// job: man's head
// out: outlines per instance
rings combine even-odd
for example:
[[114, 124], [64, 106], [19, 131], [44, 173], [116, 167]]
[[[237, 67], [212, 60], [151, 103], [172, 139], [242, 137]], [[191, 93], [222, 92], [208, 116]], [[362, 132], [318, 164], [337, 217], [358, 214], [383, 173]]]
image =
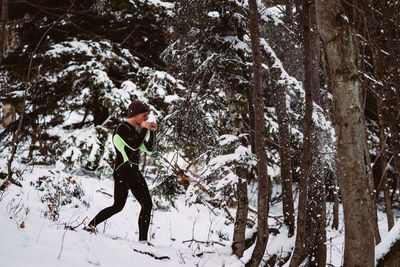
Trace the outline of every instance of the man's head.
[[128, 108], [128, 120], [132, 121], [134, 124], [139, 125], [144, 121], [147, 121], [148, 117], [148, 115], [150, 111], [149, 107], [141, 102], [136, 100], [131, 103]]

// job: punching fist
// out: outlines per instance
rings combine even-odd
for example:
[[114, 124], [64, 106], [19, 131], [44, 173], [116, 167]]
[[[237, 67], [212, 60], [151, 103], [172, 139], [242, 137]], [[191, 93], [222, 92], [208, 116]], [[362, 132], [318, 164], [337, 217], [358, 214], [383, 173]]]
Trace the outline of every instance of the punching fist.
[[157, 130], [158, 126], [156, 123], [152, 122], [149, 122], [146, 121], [142, 122], [141, 126], [142, 128], [146, 128], [150, 130], [155, 131]]

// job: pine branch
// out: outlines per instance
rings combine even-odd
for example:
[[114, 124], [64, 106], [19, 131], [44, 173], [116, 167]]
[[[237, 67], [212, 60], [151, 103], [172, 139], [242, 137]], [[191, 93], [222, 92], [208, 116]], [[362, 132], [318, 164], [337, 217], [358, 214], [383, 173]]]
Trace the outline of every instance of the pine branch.
[[19, 143], [19, 137], [22, 128], [25, 111], [27, 97], [28, 83], [30, 79], [33, 58], [36, 52], [43, 40], [50, 30], [66, 16], [73, 6], [74, 2], [72, 2], [68, 10], [61, 16], [44, 32], [31, 55], [28, 67], [28, 71], [27, 76], [25, 83], [25, 88], [24, 92], [20, 118], [18, 128], [13, 137], [12, 143], [13, 145], [10, 158], [8, 162], [8, 176], [7, 178], [0, 187], [0, 190], [4, 190], [6, 188], [5, 183], [15, 183], [15, 181], [12, 177], [13, 173], [11, 168], [14, 157], [16, 153], [17, 147]]

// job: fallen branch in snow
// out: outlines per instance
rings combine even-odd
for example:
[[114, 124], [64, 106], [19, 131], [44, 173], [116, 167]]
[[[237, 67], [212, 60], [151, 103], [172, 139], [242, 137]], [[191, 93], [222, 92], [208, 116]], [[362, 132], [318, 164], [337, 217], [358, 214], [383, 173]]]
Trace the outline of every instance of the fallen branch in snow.
[[213, 246], [213, 244], [217, 244], [222, 246], [226, 246], [226, 245], [220, 242], [216, 241], [201, 241], [193, 239], [189, 240], [182, 241], [182, 243], [191, 242], [191, 243], [194, 242], [203, 244], [207, 244], [211, 243]]
[[110, 197], [113, 197], [113, 195], [102, 190], [105, 190], [102, 188], [95, 191], [101, 193]]
[[147, 251], [143, 251], [133, 248], [134, 251], [142, 254], [148, 255], [158, 260], [169, 259], [171, 258], [168, 256], [158, 256], [151, 252]]

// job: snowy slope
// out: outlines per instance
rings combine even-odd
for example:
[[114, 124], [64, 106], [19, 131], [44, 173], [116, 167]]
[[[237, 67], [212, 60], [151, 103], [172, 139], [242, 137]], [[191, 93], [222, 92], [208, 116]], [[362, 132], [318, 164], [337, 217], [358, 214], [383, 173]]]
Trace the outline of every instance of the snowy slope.
[[[211, 212], [205, 207], [200, 205], [185, 206], [183, 201], [177, 200], [177, 209], [172, 208], [170, 212], [154, 211], [150, 228], [151, 240], [155, 247], [149, 249], [158, 255], [169, 256], [171, 260], [157, 260], [149, 256], [134, 252], [133, 248], [144, 250], [149, 250], [138, 242], [137, 220], [140, 206], [130, 194], [123, 211], [108, 220], [106, 224], [99, 225], [99, 234], [90, 234], [78, 227], [76, 231], [66, 230], [65, 225], [78, 225], [87, 217], [86, 222], [96, 214], [101, 209], [112, 204], [112, 198], [104, 193], [113, 194], [113, 184], [112, 180], [102, 180], [86, 177], [78, 177], [77, 180], [85, 191], [83, 198], [90, 203], [89, 209], [82, 205], [76, 209], [73, 204], [64, 206], [60, 212], [59, 222], [54, 222], [43, 216], [47, 204], [40, 202], [40, 193], [29, 183], [36, 180], [40, 177], [50, 174], [48, 169], [36, 167], [31, 174], [28, 170], [23, 175], [22, 188], [12, 186], [1, 196], [0, 207], [0, 237], [1, 243], [0, 248], [1, 266], [113, 266], [193, 266], [197, 264], [204, 266], [242, 266], [242, 262], [232, 255], [229, 242], [221, 242], [217, 235], [221, 234], [230, 235], [233, 225], [225, 226], [225, 217]], [[183, 242], [192, 239], [203, 241], [218, 241], [218, 244], [208, 245], [196, 243]], [[214, 232], [209, 232], [210, 225]]]

